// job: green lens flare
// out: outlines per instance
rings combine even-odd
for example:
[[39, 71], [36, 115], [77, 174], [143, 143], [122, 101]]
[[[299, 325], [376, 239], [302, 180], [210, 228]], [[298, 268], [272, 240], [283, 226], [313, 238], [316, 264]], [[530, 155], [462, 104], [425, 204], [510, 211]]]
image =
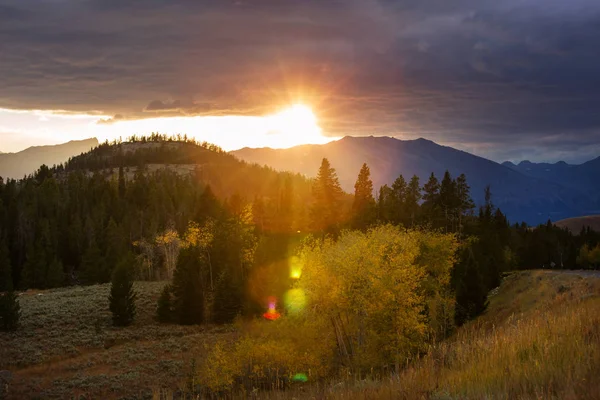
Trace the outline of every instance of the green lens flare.
[[296, 313], [300, 312], [305, 308], [306, 304], [306, 298], [304, 290], [295, 288], [297, 289], [291, 289], [287, 291], [284, 297], [284, 301], [286, 309], [291, 313]]
[[295, 382], [307, 382], [308, 380], [306, 374], [302, 373], [298, 373], [294, 375], [293, 380]]

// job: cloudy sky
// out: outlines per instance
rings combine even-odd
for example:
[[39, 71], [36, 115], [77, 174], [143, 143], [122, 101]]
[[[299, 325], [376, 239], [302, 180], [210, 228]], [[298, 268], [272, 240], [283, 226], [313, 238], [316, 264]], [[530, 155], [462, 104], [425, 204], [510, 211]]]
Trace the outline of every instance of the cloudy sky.
[[152, 129], [181, 131], [227, 144], [228, 148], [249, 144], [253, 132], [265, 128], [260, 118], [299, 103], [309, 106], [316, 115], [321, 134], [332, 138], [347, 135], [388, 135], [406, 139], [423, 137], [500, 161], [518, 160], [581, 162], [600, 155], [600, 1], [594, 0], [91, 0], [0, 0], [0, 151], [15, 151], [33, 144], [55, 143], [88, 135], [115, 136]]

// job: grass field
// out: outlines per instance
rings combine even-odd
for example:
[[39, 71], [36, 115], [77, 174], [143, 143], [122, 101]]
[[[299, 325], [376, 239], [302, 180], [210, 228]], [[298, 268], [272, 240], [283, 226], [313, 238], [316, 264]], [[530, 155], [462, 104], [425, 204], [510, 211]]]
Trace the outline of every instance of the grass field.
[[[394, 399], [600, 399], [600, 308], [600, 278], [541, 271], [528, 271], [511, 274], [490, 298], [490, 306], [485, 315], [462, 328], [451, 339], [432, 347], [429, 355], [397, 376], [377, 381], [355, 377], [341, 378], [318, 387], [309, 383], [291, 392], [263, 394], [263, 398]], [[137, 320], [131, 328], [112, 329], [107, 300], [109, 285], [26, 293], [19, 296], [23, 311], [22, 326], [16, 334], [0, 333], [0, 369], [9, 369], [14, 375], [8, 398], [20, 399], [35, 398], [159, 398], [182, 397], [194, 360], [200, 361], [210, 346], [219, 338], [236, 338], [233, 329], [220, 327], [188, 327], [161, 325], [153, 321], [155, 302], [164, 283], [136, 283], [139, 294]]]
[[164, 284], [159, 282], [138, 282], [135, 287], [138, 294], [136, 322], [131, 327], [118, 329], [111, 326], [111, 315], [108, 309], [108, 296], [111, 285], [102, 285], [23, 293], [19, 298], [23, 314], [19, 331], [11, 334], [0, 333], [0, 370], [10, 370], [14, 376], [9, 389], [9, 399], [46, 398], [88, 398], [92, 399], [135, 398], [150, 398], [162, 388], [168, 388], [169, 393], [183, 393], [195, 359], [202, 356], [215, 339], [234, 334], [230, 328], [166, 325], [161, 325], [153, 320], [156, 302]]

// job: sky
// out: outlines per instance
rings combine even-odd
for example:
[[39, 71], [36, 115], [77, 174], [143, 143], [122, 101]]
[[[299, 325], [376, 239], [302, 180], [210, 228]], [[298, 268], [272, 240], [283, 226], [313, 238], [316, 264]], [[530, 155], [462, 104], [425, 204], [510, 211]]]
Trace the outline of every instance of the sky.
[[[318, 143], [346, 135], [384, 135], [407, 139], [423, 137], [498, 161], [511, 160], [583, 162], [600, 155], [600, 9], [598, 0], [116, 0], [0, 0], [0, 151], [17, 151], [31, 145], [52, 144], [94, 135], [103, 139], [153, 131], [186, 133], [231, 149], [247, 146], [283, 147], [300, 143]], [[314, 117], [301, 106], [310, 107]]]

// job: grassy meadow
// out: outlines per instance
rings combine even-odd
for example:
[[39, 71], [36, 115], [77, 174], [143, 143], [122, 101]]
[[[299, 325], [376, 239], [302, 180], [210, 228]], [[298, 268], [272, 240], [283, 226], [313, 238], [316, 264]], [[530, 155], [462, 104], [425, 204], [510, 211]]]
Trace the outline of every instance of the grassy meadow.
[[185, 393], [193, 366], [217, 338], [221, 339], [234, 335], [231, 328], [199, 326], [162, 325], [154, 320], [156, 303], [165, 282], [139, 282], [134, 285], [138, 295], [136, 320], [132, 326], [125, 328], [113, 328], [108, 303], [110, 284], [40, 291], [28, 291], [19, 296], [22, 311], [21, 326], [16, 333], [0, 333], [0, 370], [10, 370], [13, 374], [13, 381], [9, 389], [9, 399], [44, 398], [81, 398], [99, 399], [134, 398], [150, 398], [162, 388], [168, 388], [171, 394]]
[[[343, 377], [326, 382], [298, 384], [286, 392], [258, 393], [234, 396], [277, 399], [515, 399], [600, 399], [600, 305], [600, 278], [569, 273], [528, 271], [513, 273], [505, 278], [500, 288], [491, 294], [488, 311], [481, 317], [461, 328], [450, 339], [432, 346], [428, 355], [396, 375], [379, 380], [354, 376]], [[200, 362], [214, 343], [229, 338], [234, 341], [236, 334], [234, 327], [217, 327], [161, 325], [153, 321], [155, 304], [164, 283], [136, 282], [138, 315], [133, 326], [120, 329], [112, 328], [107, 298], [110, 285], [103, 285], [24, 293], [19, 297], [23, 313], [20, 331], [10, 334], [0, 333], [0, 369], [10, 370], [14, 376], [9, 391], [8, 399], [47, 398], [190, 398], [188, 387], [196, 363]]]

